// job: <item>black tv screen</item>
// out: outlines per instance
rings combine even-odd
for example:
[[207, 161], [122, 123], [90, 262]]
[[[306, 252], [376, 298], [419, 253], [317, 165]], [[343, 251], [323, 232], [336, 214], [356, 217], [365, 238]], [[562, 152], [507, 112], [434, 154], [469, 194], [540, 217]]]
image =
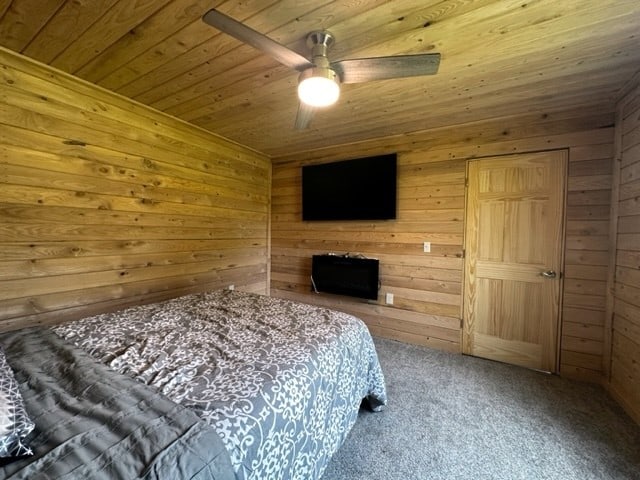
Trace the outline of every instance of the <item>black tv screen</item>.
[[306, 221], [321, 220], [384, 220], [396, 218], [396, 178], [397, 158], [396, 154], [383, 155], [302, 167], [302, 219]]

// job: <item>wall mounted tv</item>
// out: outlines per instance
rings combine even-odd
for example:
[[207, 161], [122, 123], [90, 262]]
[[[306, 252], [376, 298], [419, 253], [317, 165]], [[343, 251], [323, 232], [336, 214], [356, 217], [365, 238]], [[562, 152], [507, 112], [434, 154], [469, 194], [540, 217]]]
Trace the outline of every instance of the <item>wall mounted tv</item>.
[[302, 166], [302, 217], [303, 221], [328, 220], [383, 220], [396, 219], [397, 154], [390, 154], [315, 165]]

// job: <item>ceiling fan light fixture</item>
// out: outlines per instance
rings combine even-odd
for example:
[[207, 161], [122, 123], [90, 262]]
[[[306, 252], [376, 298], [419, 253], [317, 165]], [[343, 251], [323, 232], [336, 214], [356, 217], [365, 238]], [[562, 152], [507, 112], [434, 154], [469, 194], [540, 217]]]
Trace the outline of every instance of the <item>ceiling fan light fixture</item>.
[[299, 78], [298, 90], [298, 94], [300, 101], [307, 105], [314, 107], [324, 107], [332, 105], [338, 100], [340, 93], [339, 79], [335, 71], [330, 68], [326, 68], [312, 67], [302, 72]]
[[309, 33], [306, 42], [311, 52], [309, 59], [242, 23], [212, 8], [203, 17], [204, 22], [272, 57], [280, 63], [300, 72], [298, 87], [299, 104], [295, 127], [300, 130], [308, 127], [316, 107], [327, 107], [335, 103], [340, 95], [340, 83], [360, 83], [369, 81], [437, 74], [440, 61], [440, 53], [385, 56], [368, 58], [344, 59], [337, 62], [330, 62], [327, 54], [336, 41], [332, 33], [326, 30], [317, 30]]

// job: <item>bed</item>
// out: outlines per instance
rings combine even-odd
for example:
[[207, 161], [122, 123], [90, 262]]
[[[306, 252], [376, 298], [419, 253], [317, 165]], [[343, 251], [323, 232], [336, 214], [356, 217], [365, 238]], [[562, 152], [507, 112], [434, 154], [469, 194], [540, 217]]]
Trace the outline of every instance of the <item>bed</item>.
[[[361, 403], [378, 412], [387, 403], [384, 379], [370, 334], [362, 321], [345, 313], [271, 297], [226, 290], [191, 295], [78, 320], [48, 329], [36, 328], [2, 334], [0, 341], [21, 387], [27, 412], [37, 425], [27, 439], [34, 454], [0, 466], [0, 478], [91, 478], [298, 479], [311, 480], [320, 478], [328, 462], [355, 423]], [[70, 400], [60, 399], [68, 389]], [[88, 405], [75, 405], [80, 397]]]

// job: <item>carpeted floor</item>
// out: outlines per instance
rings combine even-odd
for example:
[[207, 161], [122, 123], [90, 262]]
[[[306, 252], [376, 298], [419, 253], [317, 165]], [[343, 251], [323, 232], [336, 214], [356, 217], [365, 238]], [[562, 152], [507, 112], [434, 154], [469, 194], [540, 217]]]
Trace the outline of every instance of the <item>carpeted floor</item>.
[[383, 480], [392, 479], [413, 480], [448, 479], [539, 480], [640, 479], [640, 429], [607, 394], [601, 387], [562, 379], [558, 377], [472, 357], [457, 355], [383, 339], [375, 339], [387, 385], [389, 404], [385, 412], [375, 413], [362, 409], [357, 423], [323, 475], [322, 480]]

